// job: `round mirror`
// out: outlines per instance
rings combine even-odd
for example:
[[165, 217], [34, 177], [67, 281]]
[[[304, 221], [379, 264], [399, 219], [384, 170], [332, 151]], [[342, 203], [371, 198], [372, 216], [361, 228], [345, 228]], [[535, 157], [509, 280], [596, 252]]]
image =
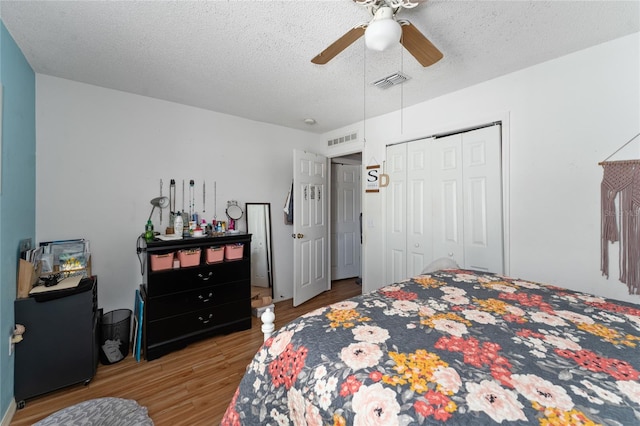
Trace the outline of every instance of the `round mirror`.
[[229, 218], [235, 220], [239, 220], [243, 215], [243, 211], [240, 206], [236, 205], [229, 205], [226, 210], [226, 213]]

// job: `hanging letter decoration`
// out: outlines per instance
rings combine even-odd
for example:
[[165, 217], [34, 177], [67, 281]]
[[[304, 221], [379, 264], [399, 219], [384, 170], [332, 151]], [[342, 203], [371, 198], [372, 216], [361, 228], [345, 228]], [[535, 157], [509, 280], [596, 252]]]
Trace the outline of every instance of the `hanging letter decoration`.
[[375, 193], [379, 192], [380, 184], [380, 165], [370, 165], [366, 167], [366, 188], [365, 192], [370, 193]]

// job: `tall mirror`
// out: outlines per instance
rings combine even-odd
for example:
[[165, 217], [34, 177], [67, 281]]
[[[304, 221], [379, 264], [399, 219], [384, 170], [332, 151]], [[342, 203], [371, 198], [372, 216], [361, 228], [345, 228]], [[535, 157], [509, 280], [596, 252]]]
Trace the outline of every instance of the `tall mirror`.
[[245, 210], [247, 225], [247, 232], [252, 234], [251, 245], [251, 286], [269, 288], [269, 294], [273, 297], [272, 256], [271, 230], [270, 203], [246, 203]]

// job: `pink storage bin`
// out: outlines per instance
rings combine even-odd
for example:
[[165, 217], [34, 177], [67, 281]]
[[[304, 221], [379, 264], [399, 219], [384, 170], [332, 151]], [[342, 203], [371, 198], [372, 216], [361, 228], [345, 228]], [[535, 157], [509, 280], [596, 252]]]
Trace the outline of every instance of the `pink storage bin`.
[[221, 247], [210, 247], [206, 249], [206, 262], [209, 263], [213, 263], [222, 262], [224, 259], [224, 254], [225, 250], [224, 246], [219, 246]]
[[182, 250], [178, 251], [178, 258], [180, 261], [180, 266], [185, 267], [196, 266], [200, 264], [200, 257], [201, 251], [199, 248], [197, 249]]
[[151, 271], [159, 271], [164, 270], [171, 269], [173, 265], [174, 253], [170, 253], [162, 254], [155, 255], [157, 254], [150, 254]]
[[244, 244], [242, 243], [237, 243], [233, 244], [227, 244], [225, 247], [225, 260], [238, 260], [243, 258]]

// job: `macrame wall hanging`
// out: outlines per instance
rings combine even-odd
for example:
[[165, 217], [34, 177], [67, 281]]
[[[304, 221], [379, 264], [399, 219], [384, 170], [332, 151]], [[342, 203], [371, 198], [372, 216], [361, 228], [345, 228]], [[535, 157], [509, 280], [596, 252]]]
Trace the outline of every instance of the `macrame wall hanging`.
[[[629, 294], [640, 294], [640, 160], [606, 161], [638, 137], [639, 133], [599, 164], [604, 168], [601, 191], [601, 273], [609, 278], [609, 243], [619, 241], [620, 257], [619, 261], [620, 269], [620, 281], [628, 285]], [[616, 207], [616, 197], [618, 202]]]

